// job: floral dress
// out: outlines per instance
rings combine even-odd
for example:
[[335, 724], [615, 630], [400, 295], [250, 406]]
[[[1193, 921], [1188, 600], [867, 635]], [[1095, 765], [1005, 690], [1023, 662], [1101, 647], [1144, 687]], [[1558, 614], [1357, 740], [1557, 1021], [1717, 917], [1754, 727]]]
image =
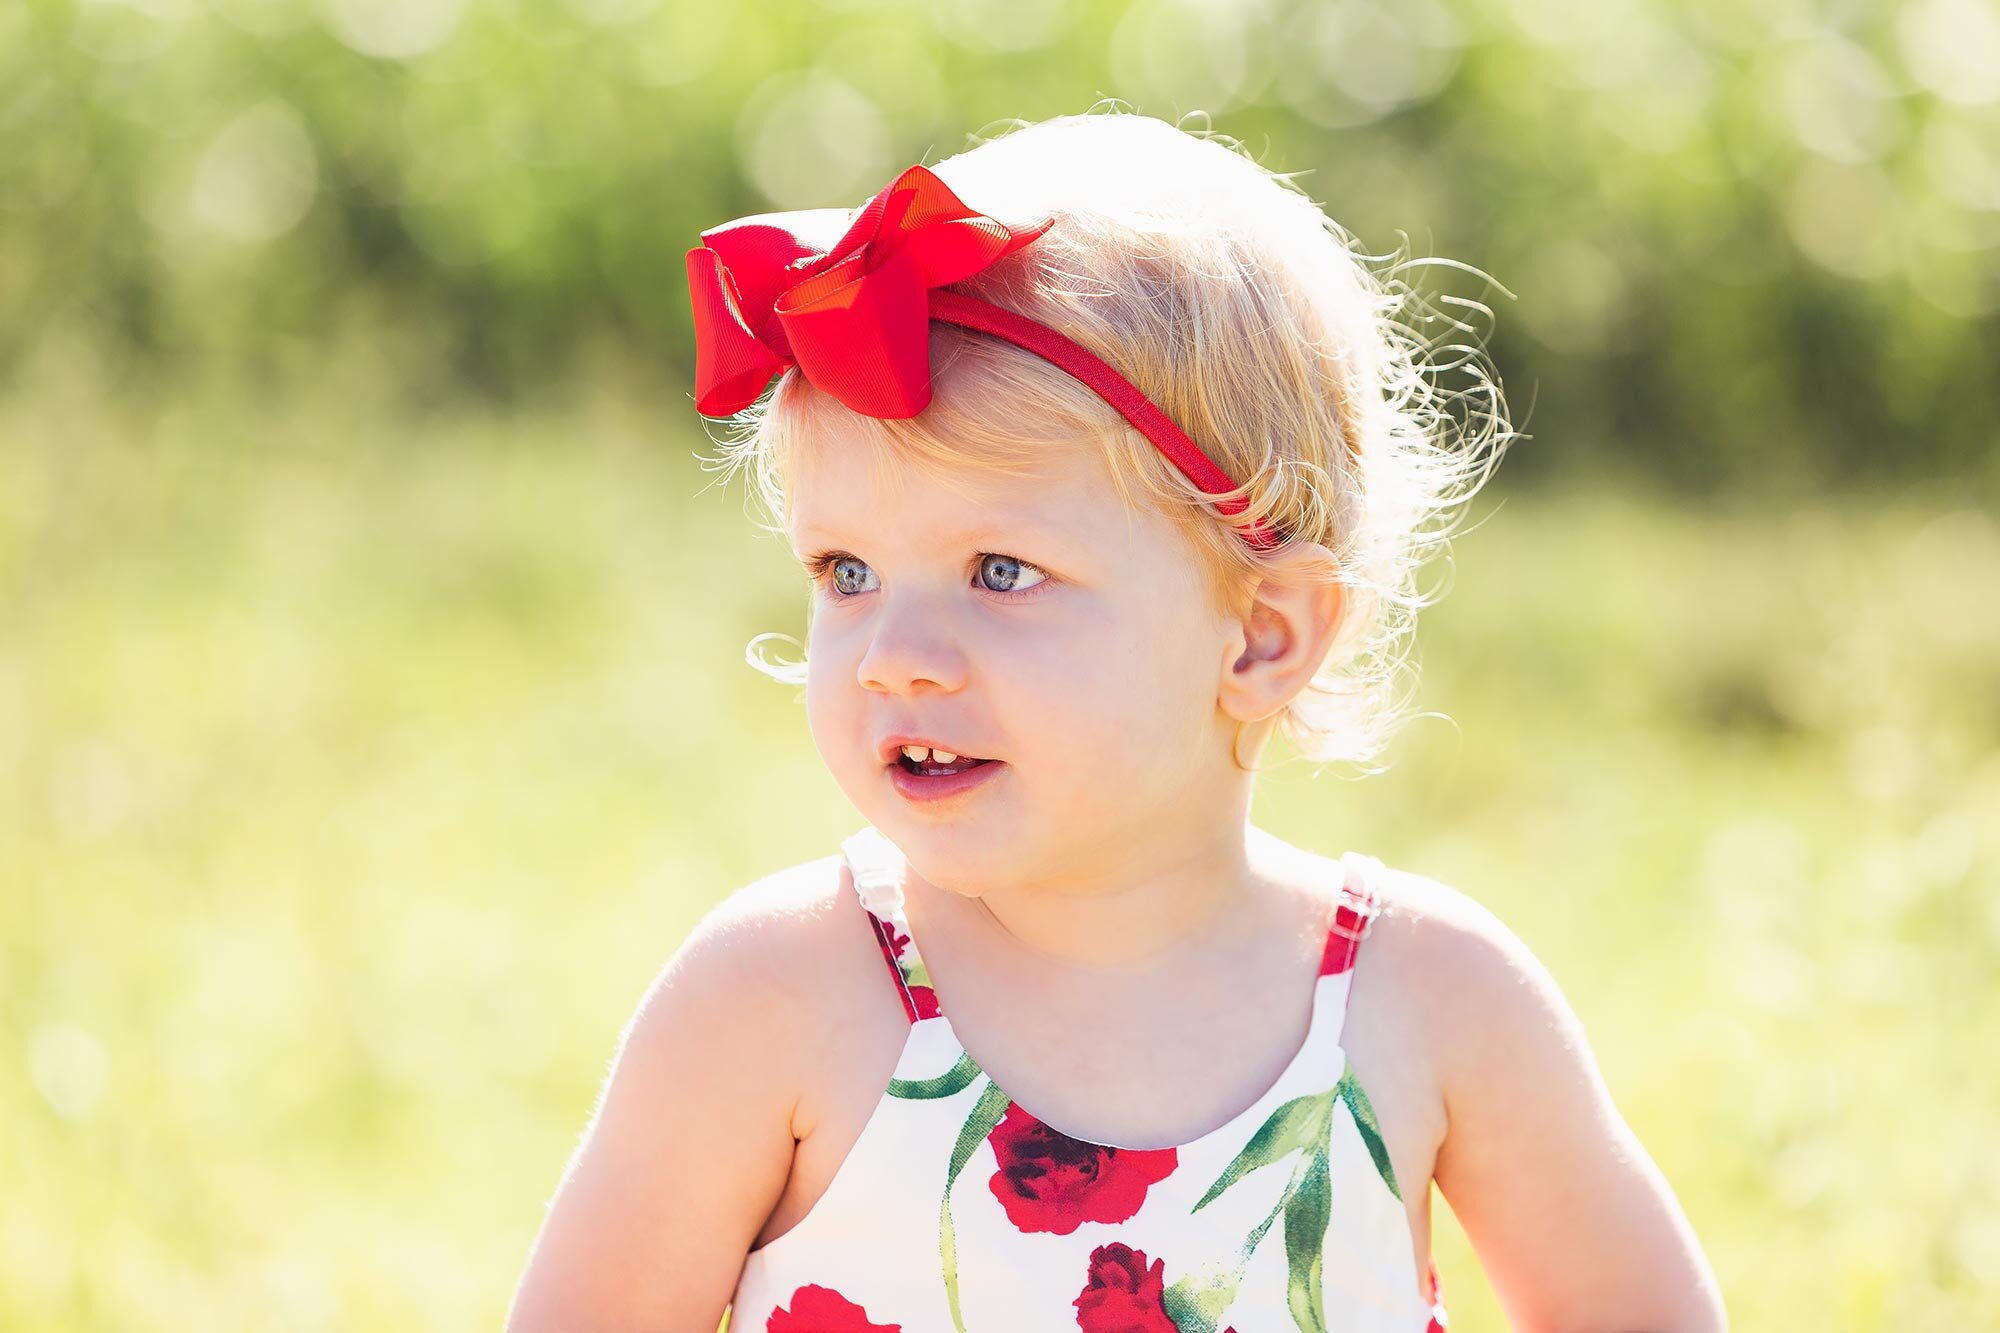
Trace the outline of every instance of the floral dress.
[[727, 1333], [1008, 1333], [1076, 1328], [1086, 1333], [1441, 1333], [1447, 1320], [1434, 1263], [1418, 1273], [1405, 1206], [1372, 1109], [1338, 1045], [1357, 950], [1379, 907], [1376, 858], [1347, 852], [1303, 1045], [1272, 1086], [1228, 1123], [1176, 1148], [1134, 1149], [1076, 1139], [1043, 1122], [994, 1083], [960, 1044], [939, 1004], [903, 911], [901, 853], [871, 825], [841, 844], [911, 1026], [890, 1083], [822, 1198], [794, 1228], [749, 1254], [734, 1295]]

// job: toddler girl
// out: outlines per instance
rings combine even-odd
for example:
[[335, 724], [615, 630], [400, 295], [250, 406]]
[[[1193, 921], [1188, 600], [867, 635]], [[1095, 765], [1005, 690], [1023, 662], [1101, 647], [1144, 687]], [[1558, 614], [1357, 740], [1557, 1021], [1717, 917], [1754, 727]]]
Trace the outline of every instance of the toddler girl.
[[1025, 126], [931, 169], [910, 166], [860, 208], [757, 215], [708, 230], [689, 257], [699, 411], [747, 423], [720, 463], [748, 466], [812, 584], [803, 682], [813, 743], [866, 824], [831, 855], [769, 875], [711, 910], [647, 993], [532, 1253], [510, 1329], [712, 1332], [725, 1314], [734, 1333], [1181, 1333], [1442, 1330], [1448, 1319], [1428, 1236], [1431, 1182], [1448, 1197], [1511, 1317], [1521, 1329], [1720, 1329], [1716, 1283], [1674, 1196], [1611, 1102], [1575, 1014], [1519, 938], [1463, 894], [1355, 850], [1326, 860], [1249, 824], [1255, 766], [1274, 731], [1310, 760], [1368, 763], [1394, 722], [1419, 558], [1511, 438], [1492, 382], [1476, 371], [1469, 426], [1456, 426], [1431, 348], [1396, 320], [1399, 299], [1312, 201], [1223, 141], [1116, 111]]

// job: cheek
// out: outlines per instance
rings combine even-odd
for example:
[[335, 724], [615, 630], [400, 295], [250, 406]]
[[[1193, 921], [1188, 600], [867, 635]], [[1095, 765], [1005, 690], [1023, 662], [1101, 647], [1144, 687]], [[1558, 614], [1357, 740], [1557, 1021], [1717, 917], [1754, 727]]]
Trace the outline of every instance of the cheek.
[[806, 637], [806, 657], [809, 664], [805, 686], [805, 707], [809, 729], [829, 768], [836, 770], [853, 752], [854, 734], [861, 725], [858, 692], [854, 687], [854, 663], [843, 656], [848, 651], [838, 634], [823, 628], [818, 620]]
[[1107, 761], [1115, 761], [1129, 773], [1152, 766], [1178, 764], [1179, 758], [1196, 752], [1207, 736], [1215, 704], [1215, 675], [1188, 627], [1102, 615], [1082, 620], [1067, 633], [1009, 654], [991, 677], [1046, 752], [1074, 760], [1068, 766], [1101, 780]]

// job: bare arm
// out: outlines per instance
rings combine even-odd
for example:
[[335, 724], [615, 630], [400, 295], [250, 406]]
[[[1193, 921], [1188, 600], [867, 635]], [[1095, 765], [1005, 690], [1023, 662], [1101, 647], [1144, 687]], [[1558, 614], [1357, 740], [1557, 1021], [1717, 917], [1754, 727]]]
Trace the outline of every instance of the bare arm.
[[1548, 970], [1508, 928], [1484, 908], [1461, 896], [1452, 927], [1437, 936], [1436, 974], [1453, 980], [1433, 993], [1449, 1126], [1434, 1174], [1516, 1330], [1526, 1333], [1720, 1333], [1728, 1328], [1718, 1283], [1670, 1186], [1615, 1106], [1579, 1020]]
[[753, 917], [731, 902], [706, 916], [648, 989], [627, 1028], [594, 1116], [558, 1187], [514, 1298], [506, 1329], [514, 1333], [715, 1333], [750, 1247], [786, 1184], [794, 1148], [786, 1058], [766, 976], [770, 953]]

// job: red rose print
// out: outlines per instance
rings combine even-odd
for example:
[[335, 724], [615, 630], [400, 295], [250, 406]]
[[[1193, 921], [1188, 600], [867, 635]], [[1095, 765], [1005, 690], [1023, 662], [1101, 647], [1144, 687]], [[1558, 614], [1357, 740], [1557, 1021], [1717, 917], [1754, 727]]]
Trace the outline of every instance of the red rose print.
[[1169, 1175], [1177, 1167], [1177, 1149], [1129, 1150], [1087, 1143], [1056, 1131], [1016, 1105], [1009, 1105], [1001, 1122], [987, 1136], [1000, 1165], [988, 1184], [1018, 1231], [1070, 1235], [1083, 1222], [1119, 1223], [1133, 1217], [1143, 1205], [1148, 1187]]
[[[905, 984], [918, 1019], [925, 1019], [939, 1016], [940, 1010], [933, 987], [919, 984]], [[899, 959], [911, 942], [910, 935], [898, 931], [893, 921], [884, 923], [890, 938], [894, 958]]]
[[908, 983], [906, 973], [899, 960], [912, 941], [909, 935], [898, 930], [892, 920], [874, 917], [878, 930], [878, 943], [884, 956], [900, 977], [904, 977], [914, 1021], [938, 1017], [941, 1012], [933, 988], [927, 985]]
[[1085, 1333], [1180, 1333], [1164, 1309], [1164, 1260], [1147, 1261], [1145, 1254], [1118, 1241], [1092, 1250], [1086, 1284], [1075, 1302], [1078, 1327]]
[[901, 1324], [877, 1324], [870, 1321], [865, 1311], [830, 1288], [810, 1283], [797, 1289], [791, 1299], [789, 1312], [782, 1307], [775, 1309], [767, 1320], [766, 1333], [901, 1333]]
[[[1076, 1301], [1078, 1327], [1084, 1333], [1179, 1333], [1179, 1328], [1164, 1310], [1164, 1261], [1156, 1259], [1149, 1263], [1144, 1253], [1121, 1242], [1112, 1242], [1092, 1250], [1086, 1285]], [[1224, 1333], [1236, 1333], [1232, 1326]]]

